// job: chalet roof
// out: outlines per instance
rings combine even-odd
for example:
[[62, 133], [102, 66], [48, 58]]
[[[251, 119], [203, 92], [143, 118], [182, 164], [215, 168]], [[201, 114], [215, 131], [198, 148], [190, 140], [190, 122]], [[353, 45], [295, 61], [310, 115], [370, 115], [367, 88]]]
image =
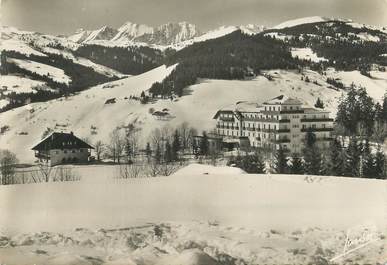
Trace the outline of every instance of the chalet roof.
[[280, 95], [265, 102], [262, 104], [269, 105], [302, 105], [302, 103], [300, 100], [293, 98], [291, 98], [285, 95]]
[[72, 133], [62, 133], [54, 132], [49, 136], [42, 140], [42, 141], [32, 148], [32, 150], [40, 151], [56, 149], [76, 149], [83, 148], [94, 149], [94, 148], [82, 140], [77, 137]]

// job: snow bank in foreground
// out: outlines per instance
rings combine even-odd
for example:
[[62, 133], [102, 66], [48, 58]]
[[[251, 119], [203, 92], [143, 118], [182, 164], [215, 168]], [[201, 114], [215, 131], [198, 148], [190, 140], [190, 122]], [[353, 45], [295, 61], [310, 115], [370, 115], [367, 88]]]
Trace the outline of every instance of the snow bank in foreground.
[[[0, 263], [11, 265], [43, 264], [48, 265], [147, 265], [211, 265], [250, 264], [326, 264], [343, 253], [343, 246], [348, 235], [355, 239], [353, 231], [327, 230], [316, 228], [308, 228], [290, 231], [284, 231], [272, 229], [263, 231], [236, 226], [225, 226], [209, 222], [190, 222], [188, 223], [173, 223], [147, 224], [139, 226], [108, 230], [103, 229], [95, 230], [80, 228], [64, 233], [55, 233], [43, 232], [6, 237], [2, 237], [3, 244], [0, 250]], [[374, 241], [370, 244], [335, 262], [345, 261], [342, 264], [381, 264], [386, 257], [383, 253], [384, 249], [383, 235], [378, 232], [367, 230]], [[157, 228], [158, 236], [154, 235]]]
[[[171, 177], [124, 179], [113, 179], [95, 182], [87, 181], [60, 183], [48, 183], [8, 186], [0, 186], [0, 232], [49, 231], [56, 231], [78, 227], [98, 228], [121, 227], [142, 223], [171, 221], [175, 222], [198, 220], [204, 221], [215, 220], [224, 224], [239, 225], [250, 227], [292, 229], [301, 228], [306, 226], [333, 227], [345, 228], [369, 221], [379, 227], [385, 225], [385, 181], [377, 180], [308, 176], [270, 175], [254, 175], [244, 174], [231, 168], [232, 175], [227, 173], [225, 168], [204, 168], [198, 165], [193, 165]], [[90, 178], [107, 173], [101, 170], [83, 171], [83, 176]], [[201, 172], [211, 172], [207, 175], [200, 174]]]
[[200, 164], [191, 164], [181, 169], [174, 174], [176, 176], [183, 175], [219, 175], [223, 174], [230, 175], [236, 175], [242, 174], [246, 173], [242, 170], [238, 168], [224, 166], [220, 167], [216, 167], [208, 165]]

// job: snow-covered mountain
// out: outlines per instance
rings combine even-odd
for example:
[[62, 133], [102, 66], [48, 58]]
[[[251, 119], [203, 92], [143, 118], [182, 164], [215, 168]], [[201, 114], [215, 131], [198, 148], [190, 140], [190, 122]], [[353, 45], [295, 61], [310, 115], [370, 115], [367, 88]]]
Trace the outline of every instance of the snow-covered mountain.
[[309, 17], [299, 18], [292, 20], [290, 20], [283, 22], [280, 24], [272, 28], [275, 29], [280, 29], [292, 27], [303, 24], [308, 24], [313, 23], [324, 22], [328, 21], [333, 20], [328, 18], [317, 16], [312, 16], [314, 17]]
[[153, 28], [147, 25], [143, 24], [138, 24], [130, 22], [127, 22], [121, 26], [118, 30], [117, 34], [111, 39], [114, 43], [115, 41], [120, 42], [124, 42], [131, 41], [137, 37], [141, 36], [145, 34], [151, 34], [155, 31], [154, 30]]
[[186, 22], [180, 22], [178, 23], [170, 23], [164, 24], [154, 29], [153, 33], [147, 33], [137, 37], [133, 40], [140, 42], [144, 42], [150, 44], [162, 45], [165, 46], [182, 42], [193, 38], [202, 35], [201, 31], [193, 24]]
[[248, 25], [243, 25], [239, 26], [239, 28], [243, 33], [251, 35], [259, 33], [265, 30], [266, 28], [266, 27], [262, 25], [252, 24], [246, 24]]

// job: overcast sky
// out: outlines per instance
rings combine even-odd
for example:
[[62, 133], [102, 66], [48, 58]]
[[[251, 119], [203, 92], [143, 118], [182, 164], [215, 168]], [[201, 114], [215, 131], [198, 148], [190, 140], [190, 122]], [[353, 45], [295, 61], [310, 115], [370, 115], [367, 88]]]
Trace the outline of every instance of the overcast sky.
[[17, 27], [21, 29], [53, 34], [66, 34], [73, 33], [77, 28], [94, 29], [106, 25], [118, 27], [127, 21], [146, 24], [153, 26], [169, 22], [187, 21], [196, 24], [201, 30], [208, 30], [223, 25], [238, 25], [250, 23], [271, 26], [290, 19], [308, 16], [321, 16], [345, 18], [349, 18], [361, 23], [382, 26], [387, 26], [387, 0], [245, 0], [1, 0], [2, 24]]

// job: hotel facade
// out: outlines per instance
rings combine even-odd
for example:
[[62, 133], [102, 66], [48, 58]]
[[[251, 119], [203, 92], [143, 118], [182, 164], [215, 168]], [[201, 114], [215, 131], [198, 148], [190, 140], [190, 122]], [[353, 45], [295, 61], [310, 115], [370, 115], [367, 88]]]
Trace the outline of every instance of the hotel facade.
[[238, 103], [234, 109], [229, 108], [220, 110], [215, 114], [214, 119], [216, 119], [216, 130], [217, 134], [223, 137], [223, 142], [228, 144], [233, 143], [235, 148], [245, 146], [266, 148], [277, 149], [281, 147], [293, 153], [300, 153], [304, 145], [307, 132], [312, 131], [316, 137], [316, 143], [321, 147], [327, 147], [332, 139], [333, 123], [333, 119], [329, 117], [329, 112], [324, 110], [304, 107], [300, 100], [282, 95], [265, 102], [261, 105], [254, 104], [246, 105], [244, 102]]

